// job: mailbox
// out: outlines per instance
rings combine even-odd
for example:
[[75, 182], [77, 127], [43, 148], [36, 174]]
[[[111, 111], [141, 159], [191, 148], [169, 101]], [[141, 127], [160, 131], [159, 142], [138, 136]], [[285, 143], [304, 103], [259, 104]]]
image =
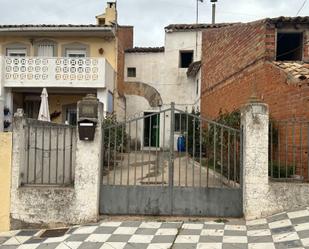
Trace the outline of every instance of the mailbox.
[[89, 141], [93, 141], [95, 136], [95, 132], [96, 126], [98, 122], [98, 106], [99, 102], [95, 96], [91, 94], [88, 94], [88, 95], [78, 102], [78, 124], [79, 138], [80, 140]]

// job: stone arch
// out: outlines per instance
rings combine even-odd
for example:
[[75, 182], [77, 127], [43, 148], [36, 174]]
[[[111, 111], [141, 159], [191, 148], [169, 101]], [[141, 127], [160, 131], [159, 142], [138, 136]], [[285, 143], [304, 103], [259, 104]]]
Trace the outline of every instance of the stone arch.
[[162, 106], [163, 102], [159, 92], [153, 87], [145, 83], [141, 82], [125, 82], [124, 87], [124, 93], [128, 95], [135, 95], [143, 97], [148, 101], [150, 106], [153, 107], [157, 107]]

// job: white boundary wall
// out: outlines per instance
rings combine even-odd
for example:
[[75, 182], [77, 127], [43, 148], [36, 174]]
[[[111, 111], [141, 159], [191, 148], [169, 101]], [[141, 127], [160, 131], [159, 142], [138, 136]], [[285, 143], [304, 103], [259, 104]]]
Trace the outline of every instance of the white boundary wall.
[[22, 227], [38, 225], [46, 225], [51, 226], [59, 224], [78, 224], [98, 221], [99, 213], [99, 196], [102, 142], [101, 129], [103, 105], [99, 104], [99, 121], [97, 125], [94, 142], [77, 140], [76, 147], [76, 161], [74, 186], [70, 187], [34, 186], [23, 187], [20, 183], [21, 176], [20, 171], [24, 156], [24, 141], [25, 137], [24, 129], [25, 119], [21, 110], [15, 114], [13, 126], [13, 148], [12, 171], [11, 202], [11, 226], [13, 230]]
[[269, 115], [268, 106], [263, 103], [248, 103], [242, 110], [243, 143], [243, 207], [244, 215], [247, 220], [259, 218], [263, 217], [284, 211], [296, 209], [300, 207], [309, 207], [309, 183], [293, 183], [271, 182], [268, 176], [268, 143], [269, 121]]

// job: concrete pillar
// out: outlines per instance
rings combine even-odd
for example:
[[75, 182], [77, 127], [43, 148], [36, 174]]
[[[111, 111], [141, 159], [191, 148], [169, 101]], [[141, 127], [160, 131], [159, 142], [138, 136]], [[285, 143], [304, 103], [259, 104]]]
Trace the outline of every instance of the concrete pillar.
[[21, 183], [21, 179], [20, 174], [22, 170], [22, 166], [20, 165], [24, 165], [24, 155], [25, 151], [24, 147], [25, 143], [25, 136], [24, 127], [26, 124], [26, 122], [23, 109], [17, 109], [17, 111], [14, 115], [13, 130], [13, 143], [13, 147], [12, 168], [12, 175], [11, 196], [15, 196], [15, 191], [19, 188]]
[[[75, 182], [75, 189], [76, 201], [77, 205], [75, 208], [77, 213], [79, 217], [79, 223], [83, 222], [87, 222], [96, 221], [99, 216], [99, 200], [101, 177], [101, 166], [102, 144], [102, 131], [101, 127], [103, 119], [103, 104], [99, 102], [98, 111], [98, 121], [95, 132], [95, 137], [93, 141], [81, 141], [77, 133], [76, 155]], [[79, 116], [79, 109], [78, 111], [78, 118]]]
[[268, 143], [269, 121], [269, 116], [268, 105], [257, 101], [258, 100], [250, 99], [252, 100], [242, 108], [241, 115], [241, 122], [243, 129], [243, 208], [245, 219], [253, 219], [263, 217], [263, 210], [268, 205], [267, 201], [268, 185]]
[[108, 102], [107, 89], [97, 89], [97, 97], [100, 102], [103, 103], [103, 108], [104, 108], [103, 112], [105, 118], [106, 117]]

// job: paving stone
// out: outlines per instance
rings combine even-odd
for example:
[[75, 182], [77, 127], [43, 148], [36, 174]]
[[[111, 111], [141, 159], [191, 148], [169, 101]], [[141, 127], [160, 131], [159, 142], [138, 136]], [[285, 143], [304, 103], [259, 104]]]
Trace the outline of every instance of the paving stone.
[[289, 219], [288, 215], [286, 214], [288, 213], [283, 213], [275, 215], [269, 217], [268, 219], [267, 217], [267, 222], [269, 223], [282, 220]]
[[111, 236], [107, 241], [108, 242], [128, 242], [132, 235], [118, 235], [114, 234], [112, 235]]
[[224, 236], [245, 236], [247, 235], [247, 231], [242, 231], [228, 230], [224, 230]]
[[135, 234], [151, 235], [157, 234], [156, 233], [158, 229], [146, 228], [140, 228], [136, 230]]
[[309, 222], [309, 216], [305, 216], [307, 217], [300, 217], [292, 219], [291, 218], [291, 223], [294, 225], [298, 224], [307, 223]]
[[169, 223], [162, 223], [160, 228], [179, 228], [183, 225], [182, 224], [181, 222], [171, 222], [173, 223], [167, 222]]
[[196, 249], [197, 245], [198, 244], [193, 243], [189, 244], [191, 243], [182, 243], [180, 244], [173, 244], [173, 247], [171, 248], [176, 249]]
[[120, 226], [121, 227], [139, 227], [141, 224], [141, 222], [137, 221], [124, 221], [126, 222], [122, 222]]
[[47, 244], [42, 243], [36, 248], [39, 249], [52, 249], [56, 248], [59, 244], [60, 243], [45, 243]]
[[33, 236], [39, 232], [39, 230], [23, 230], [19, 231], [16, 235], [17, 236]]
[[159, 236], [154, 236], [151, 242], [152, 243], [170, 243], [174, 242], [174, 241], [176, 237], [177, 236], [167, 235], [163, 235]]
[[103, 227], [101, 226], [97, 228], [94, 232], [94, 233], [99, 234], [111, 234], [118, 228], [114, 227]]
[[273, 243], [273, 239], [272, 236], [256, 236], [252, 237], [248, 237], [248, 243]]
[[309, 238], [309, 230], [306, 230], [302, 231], [298, 231], [297, 233], [300, 239]]
[[302, 241], [296, 240], [292, 241], [289, 241], [277, 243], [275, 243], [275, 248], [278, 249], [296, 248], [299, 248], [303, 246], [301, 242]]
[[273, 234], [277, 234], [289, 232], [295, 232], [295, 228], [292, 226], [286, 226], [288, 227], [283, 227], [279, 228], [271, 229], [271, 233]]
[[101, 248], [104, 243], [94, 242], [85, 242], [81, 244], [78, 248], [79, 249], [97, 249]]
[[237, 249], [235, 248], [240, 249], [248, 249], [248, 245], [247, 244], [237, 243], [233, 243], [225, 244], [225, 242], [222, 246], [222, 249]]
[[179, 235], [199, 235], [201, 234], [201, 230], [199, 229], [183, 229], [179, 231]]
[[218, 242], [222, 243], [223, 239], [223, 236], [200, 236], [199, 241], [200, 243], [204, 243], [209, 242], [209, 243], [214, 242], [214, 243], [216, 242], [220, 243]]
[[135, 243], [129, 243], [125, 245], [124, 249], [147, 249], [148, 245], [149, 244], [145, 244], [137, 243], [139, 244]]
[[85, 241], [89, 236], [89, 234], [73, 234], [69, 236], [66, 240], [67, 241]]
[[111, 222], [105, 221], [98, 223], [72, 227], [64, 236], [47, 239], [36, 237], [39, 232], [38, 230], [20, 230], [4, 233], [0, 240], [0, 249], [55, 249], [116, 249], [167, 249], [174, 248], [189, 249], [193, 248], [202, 249], [284, 249], [292, 248], [297, 249], [309, 247], [309, 220], [307, 214], [307, 210], [302, 209], [272, 216], [266, 219], [261, 219], [253, 221], [235, 220], [225, 223], [216, 223], [215, 221], [199, 222], [143, 222], [139, 221]]

